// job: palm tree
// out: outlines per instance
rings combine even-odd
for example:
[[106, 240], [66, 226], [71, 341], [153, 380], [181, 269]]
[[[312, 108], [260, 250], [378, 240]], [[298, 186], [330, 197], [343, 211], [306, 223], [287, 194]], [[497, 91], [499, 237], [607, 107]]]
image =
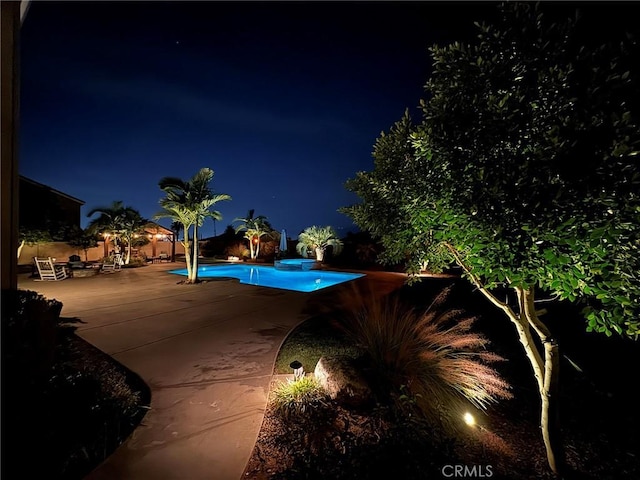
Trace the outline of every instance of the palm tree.
[[120, 241], [125, 241], [127, 244], [127, 255], [125, 260], [125, 264], [130, 263], [131, 253], [131, 245], [133, 236], [141, 232], [147, 221], [143, 219], [139, 212], [131, 207], [125, 206], [122, 201], [114, 201], [111, 206], [105, 207], [97, 207], [88, 212], [87, 217], [91, 217], [97, 213], [101, 214], [89, 223], [87, 229], [93, 233], [100, 233], [105, 235], [105, 245], [108, 241], [108, 237], [113, 235], [114, 243], [117, 247]]
[[[160, 200], [163, 211], [156, 215], [155, 218], [169, 218], [182, 224], [184, 229], [184, 237], [185, 255], [187, 264], [188, 278], [187, 283], [198, 283], [198, 277], [198, 227], [202, 226], [206, 218], [222, 219], [221, 213], [210, 208], [220, 201], [231, 200], [231, 196], [224, 194], [214, 194], [208, 186], [214, 175], [213, 169], [203, 168], [188, 181], [173, 177], [165, 177], [160, 180], [159, 186], [166, 193], [166, 197]], [[191, 254], [190, 228], [193, 227], [193, 250]]]
[[189, 230], [195, 222], [195, 217], [185, 205], [167, 198], [163, 198], [159, 202], [162, 208], [162, 211], [153, 216], [155, 219], [168, 218], [175, 222], [179, 222], [183, 226], [184, 234], [182, 244], [184, 248], [188, 280], [190, 282], [194, 277], [192, 273], [191, 248], [191, 244], [189, 236]]
[[338, 237], [336, 231], [330, 226], [321, 227], [317, 226], [312, 226], [305, 229], [299, 236], [296, 248], [299, 254], [305, 256], [308, 249], [314, 250], [318, 261], [323, 261], [324, 255], [327, 247], [332, 246], [335, 254], [339, 253], [342, 247], [342, 242]]
[[127, 245], [127, 254], [125, 260], [125, 264], [130, 264], [131, 256], [132, 245], [134, 241], [134, 237], [143, 231], [144, 227], [147, 223], [147, 220], [142, 217], [137, 211], [133, 210], [128, 212], [123, 221], [121, 233], [121, 239], [125, 241]]
[[250, 256], [253, 261], [259, 256], [261, 238], [266, 235], [271, 235], [273, 230], [269, 222], [267, 221], [265, 216], [254, 217], [254, 209], [250, 209], [246, 218], [238, 218], [234, 219], [234, 222], [241, 222], [235, 229], [236, 233], [244, 231], [244, 237], [249, 240]]

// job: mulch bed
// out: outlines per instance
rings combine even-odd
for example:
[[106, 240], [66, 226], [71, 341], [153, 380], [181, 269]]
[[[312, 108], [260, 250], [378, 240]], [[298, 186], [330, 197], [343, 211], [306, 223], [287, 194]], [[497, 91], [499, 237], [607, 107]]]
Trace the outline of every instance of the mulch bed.
[[78, 480], [84, 477], [112, 453], [130, 435], [146, 413], [150, 399], [150, 392], [144, 382], [110, 357], [75, 335], [70, 328], [60, 331], [60, 339], [52, 371], [38, 382], [26, 382], [21, 379], [11, 383], [20, 382], [21, 387], [7, 390], [7, 383], [3, 377], [3, 406], [2, 470], [3, 478], [20, 478], [58, 480]]
[[[459, 298], [481, 315], [479, 326], [492, 341], [493, 348], [509, 361], [499, 364], [498, 371], [511, 383], [514, 398], [491, 407], [478, 418], [478, 426], [461, 431], [455, 438], [442, 434], [439, 429], [397, 419], [383, 406], [356, 412], [332, 403], [329, 414], [316, 417], [311, 413], [303, 419], [285, 421], [269, 406], [244, 476], [255, 480], [340, 479], [390, 479], [415, 480], [439, 478], [497, 478], [515, 480], [542, 480], [556, 478], [549, 470], [539, 425], [539, 401], [531, 370], [511, 325], [492, 310], [476, 303], [471, 305], [472, 292], [461, 290]], [[640, 418], [630, 382], [638, 382], [633, 373], [640, 362], [640, 345], [636, 342], [586, 333], [583, 320], [572, 306], [564, 305], [551, 311], [548, 317], [560, 319], [553, 327], [560, 341], [561, 353], [560, 409], [565, 468], [562, 478], [573, 480], [636, 480], [640, 478]], [[571, 363], [576, 362], [583, 368], [579, 372]], [[418, 292], [416, 298], [431, 298]]]
[[[332, 403], [332, 416], [314, 419], [312, 413], [306, 420], [286, 421], [271, 408], [267, 409], [259, 436], [244, 477], [259, 480], [396, 478], [405, 480], [435, 478], [445, 478], [457, 468], [467, 468], [467, 476], [478, 478], [493, 478], [539, 480], [555, 478], [549, 470], [537, 421], [538, 409], [534, 392], [516, 388], [516, 397], [492, 408], [478, 420], [481, 427], [470, 428], [453, 439], [427, 427], [396, 421], [384, 407], [357, 412]], [[640, 479], [640, 465], [637, 448], [640, 444], [639, 421], [630, 401], [595, 390], [586, 380], [575, 377], [567, 380], [562, 399], [564, 447], [567, 466], [565, 479]]]

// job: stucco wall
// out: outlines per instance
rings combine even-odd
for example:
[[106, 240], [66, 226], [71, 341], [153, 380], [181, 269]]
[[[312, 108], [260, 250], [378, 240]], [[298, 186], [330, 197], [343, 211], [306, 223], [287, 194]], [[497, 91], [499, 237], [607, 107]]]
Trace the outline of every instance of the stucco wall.
[[[83, 250], [71, 246], [63, 242], [45, 242], [33, 246], [25, 245], [22, 250], [17, 264], [22, 265], [32, 264], [34, 257], [51, 257], [55, 258], [59, 261], [65, 261], [72, 255], [79, 255], [82, 261], [85, 261], [85, 255]], [[88, 261], [95, 261], [104, 257], [104, 249], [103, 242], [99, 242], [98, 246], [88, 250]], [[172, 250], [172, 246], [171, 242], [158, 241], [156, 248], [156, 256], [164, 252], [171, 256]], [[152, 257], [152, 245], [149, 244], [139, 249], [139, 254], [144, 254], [148, 257]], [[176, 255], [184, 255], [184, 249], [181, 243], [176, 242]]]

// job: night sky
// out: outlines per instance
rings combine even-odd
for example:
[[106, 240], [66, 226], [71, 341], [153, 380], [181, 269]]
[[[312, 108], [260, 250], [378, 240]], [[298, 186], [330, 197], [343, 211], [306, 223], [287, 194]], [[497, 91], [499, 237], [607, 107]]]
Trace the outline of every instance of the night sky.
[[[472, 22], [494, 17], [496, 3], [467, 2], [139, 2], [62, 2], [36, 1], [31, 4], [22, 28], [20, 173], [85, 201], [81, 224], [86, 227], [88, 210], [120, 200], [149, 218], [159, 210], [158, 201], [163, 195], [157, 183], [164, 175], [188, 179], [204, 166], [214, 169], [213, 191], [232, 195], [233, 201], [216, 204], [224, 219], [215, 225], [216, 234], [250, 209], [267, 217], [275, 229], [285, 228], [293, 238], [308, 225], [333, 225], [341, 235], [358, 230], [337, 208], [357, 202], [357, 197], [344, 189], [344, 182], [358, 171], [373, 169], [372, 149], [377, 136], [400, 118], [407, 107], [419, 119], [417, 107], [430, 71], [429, 46], [473, 38], [478, 31]], [[208, 220], [202, 235], [213, 236], [214, 223]]]

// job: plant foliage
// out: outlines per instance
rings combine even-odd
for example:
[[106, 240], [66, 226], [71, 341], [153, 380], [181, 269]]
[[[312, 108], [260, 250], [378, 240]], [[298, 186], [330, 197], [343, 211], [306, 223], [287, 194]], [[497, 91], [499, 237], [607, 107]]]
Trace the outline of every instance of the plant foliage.
[[339, 323], [355, 342], [365, 350], [370, 360], [377, 380], [384, 387], [393, 392], [398, 408], [404, 409], [406, 398], [411, 398], [420, 413], [431, 421], [445, 421], [451, 425], [457, 423], [462, 413], [471, 405], [483, 409], [500, 399], [511, 398], [510, 387], [492, 366], [503, 359], [488, 349], [489, 343], [486, 338], [472, 328], [477, 318], [462, 310], [448, 308], [447, 302], [450, 289], [444, 289], [424, 312], [418, 312], [406, 306], [396, 297], [365, 297], [357, 290], [348, 292], [343, 299], [347, 314], [341, 318]]
[[298, 242], [296, 248], [299, 254], [306, 257], [307, 250], [311, 250], [317, 253], [318, 248], [320, 252], [318, 260], [322, 260], [322, 256], [328, 247], [333, 247], [333, 253], [337, 255], [341, 250], [343, 244], [334, 228], [330, 226], [325, 226], [323, 227], [314, 225], [305, 229], [298, 237]]
[[230, 196], [226, 194], [214, 194], [209, 185], [214, 175], [213, 169], [202, 168], [188, 181], [173, 177], [164, 177], [159, 182], [160, 187], [167, 195], [159, 201], [162, 211], [156, 214], [154, 218], [168, 218], [183, 225], [184, 239], [182, 243], [185, 249], [188, 278], [187, 283], [198, 283], [198, 251], [197, 230], [204, 222], [207, 217], [216, 220], [221, 220], [222, 216], [220, 212], [211, 208], [220, 201], [231, 200]]
[[255, 209], [252, 209], [248, 211], [247, 217], [234, 219], [238, 224], [235, 229], [235, 233], [244, 232], [244, 238], [248, 240], [250, 253], [250, 257], [253, 261], [259, 256], [260, 252], [262, 237], [265, 236], [272, 238], [276, 232], [273, 231], [271, 224], [267, 221], [267, 217], [262, 215], [254, 216]]
[[[637, 160], [640, 149], [638, 46], [633, 35], [596, 45], [576, 36], [576, 21], [547, 22], [538, 4], [510, 3], [500, 5], [501, 19], [494, 25], [480, 25], [476, 43], [432, 47], [433, 73], [426, 85], [428, 99], [422, 102], [423, 122], [413, 127], [407, 115], [376, 143], [374, 172], [359, 174], [346, 185], [364, 200], [361, 204], [344, 209], [358, 225], [380, 237], [385, 247], [386, 261], [405, 259], [409, 273], [415, 273], [426, 264], [436, 271], [452, 261], [461, 266], [466, 277], [514, 323], [538, 383], [542, 405], [541, 424], [551, 468], [557, 472], [549, 427], [557, 382], [558, 345], [536, 308], [538, 297], [583, 301], [587, 330], [638, 338], [640, 329], [640, 171]], [[495, 295], [498, 288], [507, 287], [514, 293], [506, 301]]]
[[281, 383], [274, 389], [273, 394], [272, 402], [276, 412], [288, 419], [294, 420], [305, 415], [312, 414], [314, 410], [327, 407], [327, 397], [326, 393], [322, 387], [314, 377], [307, 375], [295, 381], [291, 380]]

